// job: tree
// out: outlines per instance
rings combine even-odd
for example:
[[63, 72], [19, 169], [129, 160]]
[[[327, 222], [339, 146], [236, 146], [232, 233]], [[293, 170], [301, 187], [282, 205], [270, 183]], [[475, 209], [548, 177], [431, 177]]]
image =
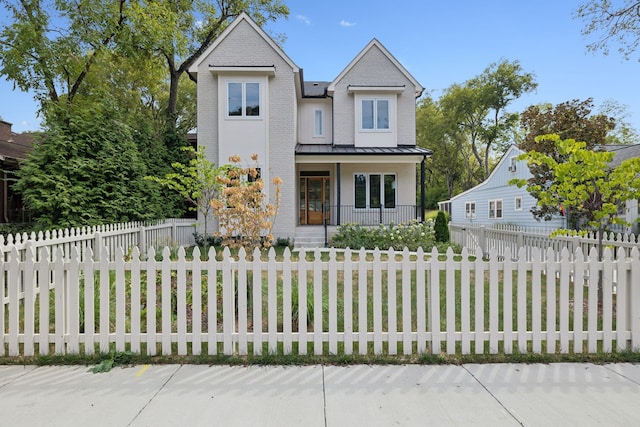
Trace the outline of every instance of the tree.
[[33, 90], [45, 111], [48, 103], [57, 103], [60, 99], [71, 105], [87, 78], [106, 53], [114, 49], [125, 26], [127, 0], [111, 1], [77, 0], [60, 0], [51, 5], [46, 5], [41, 1], [19, 1], [1, 0], [14, 19], [0, 31], [0, 75], [4, 75], [23, 91]]
[[98, 106], [79, 106], [77, 110], [65, 110], [58, 113], [64, 120], [48, 125], [44, 138], [34, 145], [34, 149], [27, 157], [18, 173], [16, 189], [22, 193], [25, 203], [41, 227], [75, 227], [107, 223], [158, 219], [165, 212], [159, 186], [144, 179], [146, 168], [135, 143], [132, 130], [120, 119], [121, 114], [118, 109], [106, 103]]
[[592, 0], [582, 4], [576, 12], [575, 16], [585, 22], [586, 26], [581, 30], [584, 36], [598, 35], [597, 39], [586, 46], [589, 51], [602, 51], [605, 55], [609, 53], [611, 47], [616, 47], [617, 51], [627, 60], [634, 53], [640, 44], [640, 1], [634, 0], [625, 0], [621, 3], [614, 4], [609, 0]]
[[274, 21], [279, 18], [288, 16], [289, 10], [280, 0], [216, 0], [213, 5], [211, 1], [190, 1], [176, 0], [172, 1], [156, 0], [155, 1], [137, 2], [132, 3], [131, 11], [134, 45], [139, 46], [143, 51], [157, 55], [165, 62], [169, 85], [166, 109], [166, 117], [169, 123], [176, 123], [178, 108], [178, 90], [181, 78], [185, 74], [195, 81], [194, 77], [186, 73], [195, 60], [204, 52], [233, 19], [243, 12], [248, 13], [257, 24], [261, 26], [270, 21]]
[[[522, 113], [521, 126], [524, 132], [524, 137], [519, 146], [522, 150], [542, 153], [552, 158], [557, 162], [563, 161], [564, 155], [558, 151], [554, 140], [540, 137], [547, 134], [557, 134], [560, 139], [572, 139], [585, 142], [587, 148], [592, 149], [607, 143], [607, 136], [615, 126], [615, 119], [602, 114], [592, 114], [593, 106], [592, 97], [582, 101], [574, 100], [558, 104], [556, 106], [544, 105], [531, 106]], [[531, 195], [538, 200], [542, 197], [539, 192], [546, 192], [553, 183], [553, 172], [544, 164], [535, 164], [529, 165], [532, 176], [529, 180], [531, 187]], [[545, 204], [539, 204], [531, 210], [535, 218], [547, 220], [559, 213], [559, 205]], [[579, 212], [572, 212], [570, 216], [572, 220], [579, 220]]]
[[453, 196], [457, 184], [464, 173], [462, 150], [460, 150], [461, 136], [456, 124], [445, 115], [439, 103], [427, 95], [419, 101], [416, 117], [417, 145], [431, 149], [433, 153], [428, 162], [428, 193], [440, 193], [443, 187], [449, 198]]
[[435, 222], [434, 227], [435, 237], [437, 242], [449, 242], [450, 236], [447, 221], [447, 217], [444, 211], [438, 211]]
[[257, 164], [258, 156], [254, 154], [252, 159], [254, 166], [240, 167], [241, 160], [239, 156], [233, 156], [229, 159], [231, 163], [223, 168], [224, 173], [218, 176], [218, 181], [223, 185], [220, 197], [210, 202], [219, 221], [219, 231], [215, 234], [223, 238], [223, 245], [253, 249], [259, 247], [269, 247], [274, 239], [272, 232], [273, 224], [280, 205], [280, 186], [283, 182], [278, 176], [273, 179], [274, 198], [271, 202], [267, 201], [267, 196], [264, 191], [265, 187], [263, 180], [260, 176]]
[[494, 150], [501, 150], [505, 148], [502, 144], [509, 142], [511, 135], [517, 124], [519, 114], [506, 112], [506, 109], [510, 103], [524, 94], [532, 91], [538, 86], [533, 75], [524, 71], [518, 61], [509, 62], [505, 59], [500, 62], [491, 64], [483, 73], [469, 80], [463, 85], [452, 85], [445, 93], [441, 101], [445, 114], [455, 119], [458, 126], [467, 135], [473, 157], [482, 172], [478, 181], [482, 181], [488, 177], [490, 169], [490, 156]]
[[540, 184], [522, 179], [511, 180], [510, 183], [521, 187], [525, 186], [529, 192], [538, 194], [538, 204], [542, 206], [563, 206], [578, 214], [586, 220], [584, 227], [597, 233], [599, 241], [599, 255], [602, 256], [602, 241], [605, 231], [613, 224], [629, 225], [618, 213], [619, 209], [628, 200], [640, 198], [640, 158], [634, 158], [623, 161], [619, 166], [610, 169], [609, 165], [614, 156], [613, 152], [589, 150], [585, 142], [577, 142], [572, 139], [563, 140], [557, 135], [544, 135], [536, 138], [538, 143], [551, 143], [563, 160], [559, 161], [553, 156], [542, 152], [530, 151], [520, 156], [520, 160], [526, 160], [530, 167], [536, 165], [544, 165], [552, 174], [552, 184], [545, 188]]
[[218, 178], [221, 173], [221, 169], [215, 167], [215, 165], [207, 159], [204, 147], [199, 147], [198, 151], [191, 147], [184, 147], [183, 151], [188, 152], [192, 159], [186, 164], [178, 162], [171, 164], [176, 172], [166, 174], [164, 178], [153, 176], [147, 176], [146, 178], [158, 183], [163, 186], [176, 191], [193, 206], [190, 208], [196, 210], [204, 217], [204, 229], [205, 243], [207, 242], [209, 217], [213, 212], [212, 202], [221, 194], [221, 184]]

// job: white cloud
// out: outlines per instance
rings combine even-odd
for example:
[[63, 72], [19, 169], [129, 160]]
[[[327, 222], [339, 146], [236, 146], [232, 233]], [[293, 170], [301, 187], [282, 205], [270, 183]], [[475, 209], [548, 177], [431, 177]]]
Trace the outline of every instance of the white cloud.
[[340, 21], [340, 26], [345, 27], [352, 27], [356, 25], [356, 23], [343, 20]]
[[303, 15], [299, 14], [296, 17], [297, 20], [301, 21], [307, 25], [310, 25], [311, 23], [310, 19]]

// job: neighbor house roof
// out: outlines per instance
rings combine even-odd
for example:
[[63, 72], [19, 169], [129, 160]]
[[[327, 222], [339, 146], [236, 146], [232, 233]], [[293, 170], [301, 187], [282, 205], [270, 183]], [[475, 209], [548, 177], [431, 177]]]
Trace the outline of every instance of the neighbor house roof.
[[627, 146], [613, 150], [610, 150], [614, 153], [614, 157], [610, 164], [611, 167], [614, 168], [620, 165], [624, 161], [633, 158], [640, 157], [640, 143], [635, 145]]

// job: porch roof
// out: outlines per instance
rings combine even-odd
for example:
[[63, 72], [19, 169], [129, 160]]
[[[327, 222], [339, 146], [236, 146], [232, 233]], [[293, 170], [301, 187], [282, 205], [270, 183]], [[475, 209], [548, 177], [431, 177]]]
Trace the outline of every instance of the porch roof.
[[420, 162], [422, 159], [431, 155], [433, 151], [421, 147], [413, 146], [381, 147], [356, 147], [352, 145], [310, 144], [296, 144], [295, 153], [299, 163], [304, 161], [302, 157], [305, 159], [313, 157], [326, 159], [330, 156], [332, 161], [340, 162], [338, 161], [349, 162], [358, 161], [359, 158], [366, 157], [370, 159], [369, 161], [388, 161], [390, 157], [400, 157], [393, 160], [401, 162]]

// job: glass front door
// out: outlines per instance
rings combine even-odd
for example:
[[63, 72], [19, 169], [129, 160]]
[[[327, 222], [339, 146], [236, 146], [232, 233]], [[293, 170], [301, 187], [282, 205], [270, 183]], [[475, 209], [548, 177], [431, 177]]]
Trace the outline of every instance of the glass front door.
[[[323, 206], [329, 203], [330, 197], [330, 182], [329, 177], [321, 176], [308, 176], [300, 178], [300, 224], [305, 225], [320, 225], [324, 224], [323, 217]], [[329, 214], [327, 210], [327, 220]]]

